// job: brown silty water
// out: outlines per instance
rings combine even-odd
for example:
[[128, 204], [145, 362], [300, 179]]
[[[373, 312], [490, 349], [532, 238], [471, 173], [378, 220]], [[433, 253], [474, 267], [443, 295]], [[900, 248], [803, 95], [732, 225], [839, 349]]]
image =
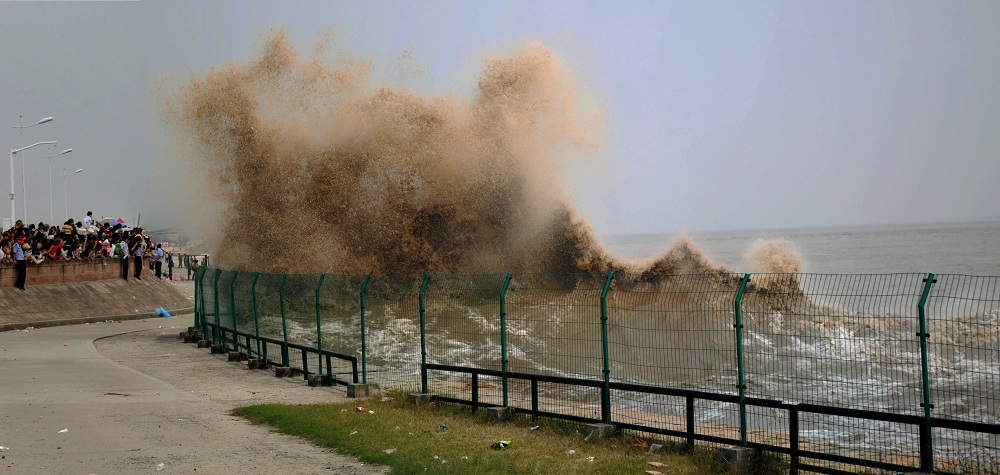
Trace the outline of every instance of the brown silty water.
[[[343, 52], [328, 55], [334, 41], [318, 41], [310, 58], [300, 57], [282, 31], [268, 35], [256, 59], [161, 81], [156, 91], [177, 149], [191, 158], [192, 169], [209, 180], [199, 185], [214, 191], [225, 212], [216, 218], [222, 230], [215, 263], [222, 268], [268, 272], [406, 275], [425, 273], [568, 272], [628, 271], [647, 275], [731, 272], [713, 265], [689, 240], [683, 239], [657, 259], [646, 263], [625, 262], [607, 253], [560, 189], [568, 173], [601, 157], [605, 130], [599, 114], [582, 106], [578, 84], [561, 61], [546, 47], [534, 42], [509, 57], [488, 60], [476, 84], [473, 100], [465, 102], [455, 97], [425, 97], [373, 84], [370, 65]], [[797, 255], [778, 245], [773, 262], [785, 262], [781, 271], [796, 272], [800, 266]]]
[[[657, 258], [641, 264], [616, 258], [605, 250], [562, 192], [567, 174], [600, 158], [605, 131], [600, 115], [583, 106], [579, 86], [566, 67], [546, 46], [534, 43], [509, 56], [486, 61], [469, 102], [453, 97], [426, 97], [375, 85], [369, 64], [341, 51], [328, 55], [335, 42], [318, 42], [311, 56], [301, 58], [281, 31], [268, 35], [258, 56], [247, 63], [230, 63], [206, 72], [190, 72], [186, 78], [164, 78], [156, 91], [178, 155], [188, 156], [201, 190], [210, 190], [223, 211], [209, 220], [217, 222], [222, 234], [213, 263], [221, 268], [277, 274], [386, 275], [520, 273], [620, 273], [613, 285], [629, 298], [612, 297], [614, 320], [626, 326], [610, 330], [630, 359], [646, 357], [627, 329], [638, 325], [666, 340], [674, 353], [695, 358], [680, 374], [661, 375], [666, 379], [698, 379], [719, 369], [710, 351], [720, 345], [716, 325], [728, 325], [733, 295], [742, 275], [713, 263], [685, 236]], [[562, 334], [560, 355], [589, 351], [577, 343], [590, 331], [575, 308], [601, 288], [587, 277], [557, 277], [528, 291], [519, 290], [520, 278], [511, 287], [512, 303], [521, 295], [540, 304], [531, 311], [554, 312], [542, 320], [523, 323], [526, 335]], [[755, 248], [753, 259], [760, 271], [794, 273], [801, 269], [801, 259], [787, 242], [769, 242]], [[752, 289], [772, 288], [770, 308], [787, 308], [802, 299], [794, 274], [775, 275], [752, 280]], [[594, 359], [581, 353], [578, 363], [547, 361], [567, 372], [583, 371]], [[683, 308], [671, 316], [663, 313], [662, 308]], [[539, 343], [538, 351], [559, 342]], [[190, 206], [191, 214], [205, 206]]]
[[[617, 380], [732, 392], [736, 386], [732, 301], [743, 275], [715, 264], [686, 236], [649, 262], [629, 262], [606, 251], [563, 193], [570, 174], [599, 160], [605, 133], [600, 115], [586, 108], [570, 70], [544, 45], [534, 43], [507, 57], [487, 60], [468, 102], [454, 96], [428, 97], [375, 84], [370, 65], [342, 51], [330, 53], [336, 42], [321, 40], [309, 57], [300, 57], [283, 32], [268, 35], [257, 58], [161, 81], [156, 91], [176, 154], [190, 157], [187, 213], [215, 226], [219, 234], [213, 264], [221, 268], [267, 273], [257, 291], [276, 296], [277, 274], [376, 275], [368, 293], [369, 365], [394, 378], [413, 377], [420, 346], [413, 299], [420, 281], [403, 277], [435, 273], [427, 310], [429, 355], [449, 363], [493, 367], [498, 364], [497, 274], [463, 289], [460, 274], [517, 273], [507, 294], [507, 328], [511, 370], [595, 378], [602, 370], [598, 303], [606, 272], [616, 272], [607, 301], [611, 376]], [[752, 390], [770, 397], [821, 401], [837, 393], [837, 404], [895, 404], [892, 393], [853, 370], [860, 366], [893, 383], [906, 351], [879, 351], [912, 330], [900, 319], [887, 317], [878, 300], [846, 292], [843, 305], [806, 298], [800, 287], [810, 285], [798, 252], [785, 240], [756, 242], [747, 260], [753, 275], [743, 302], [754, 333], [746, 329]], [[357, 282], [348, 279], [339, 291], [330, 275], [324, 288], [340, 297], [323, 301], [323, 345], [357, 354]], [[289, 300], [289, 331], [295, 341], [314, 342], [316, 314], [311, 285], [289, 285], [304, 297]], [[283, 323], [274, 299], [261, 299], [261, 331], [276, 333]], [[857, 435], [835, 421], [814, 424], [832, 437], [824, 443], [852, 446]], [[871, 446], [915, 446], [908, 434], [861, 434]], [[665, 422], [678, 413], [641, 397], [621, 403], [628, 412], [662, 411]], [[594, 395], [555, 390], [545, 397], [592, 409]], [[703, 422], [735, 427], [734, 412], [707, 404]], [[980, 335], [969, 321], [948, 321], [958, 335]], [[843, 381], [846, 394], [829, 390], [826, 380]], [[464, 385], [464, 380], [441, 380], [432, 383]], [[880, 359], [862, 364], [870, 352]], [[984, 379], [969, 371], [977, 385]]]

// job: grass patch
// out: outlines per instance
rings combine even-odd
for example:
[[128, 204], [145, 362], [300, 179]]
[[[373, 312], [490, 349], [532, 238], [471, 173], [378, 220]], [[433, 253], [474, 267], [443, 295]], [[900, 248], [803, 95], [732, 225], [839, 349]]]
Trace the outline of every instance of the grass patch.
[[[664, 449], [649, 454], [648, 444], [658, 442], [626, 435], [604, 440], [584, 440], [583, 425], [557, 420], [520, 417], [504, 422], [494, 421], [484, 409], [473, 415], [467, 406], [434, 402], [426, 406], [417, 407], [408, 403], [405, 394], [391, 392], [388, 396], [335, 404], [309, 405], [259, 405], [237, 408], [231, 412], [254, 423], [270, 425], [276, 431], [304, 438], [320, 446], [334, 449], [340, 453], [358, 456], [361, 460], [390, 467], [393, 474], [458, 474], [481, 473], [530, 474], [609, 474], [643, 474], [648, 470], [679, 474], [707, 474], [725, 471], [714, 462], [714, 452], [703, 448], [688, 455], [683, 445], [666, 443]], [[507, 440], [511, 443], [503, 449], [491, 448], [498, 442]], [[662, 467], [650, 466], [649, 461], [664, 463]], [[364, 411], [357, 411], [357, 405], [364, 406]]]

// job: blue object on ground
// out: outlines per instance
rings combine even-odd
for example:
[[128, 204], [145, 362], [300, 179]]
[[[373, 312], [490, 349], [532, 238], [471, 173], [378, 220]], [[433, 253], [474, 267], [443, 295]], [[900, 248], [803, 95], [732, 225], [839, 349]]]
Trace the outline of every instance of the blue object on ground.
[[156, 309], [156, 313], [161, 317], [166, 318], [170, 318], [171, 316], [166, 310], [161, 307]]

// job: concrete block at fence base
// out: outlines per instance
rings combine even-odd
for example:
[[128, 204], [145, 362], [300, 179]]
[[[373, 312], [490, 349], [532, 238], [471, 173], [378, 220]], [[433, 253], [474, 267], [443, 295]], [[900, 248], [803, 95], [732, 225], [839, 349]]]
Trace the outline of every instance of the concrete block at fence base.
[[293, 375], [293, 371], [291, 367], [279, 366], [274, 368], [275, 370], [275, 376], [283, 378], [284, 377], [289, 377]]
[[607, 439], [612, 437], [615, 432], [615, 426], [610, 424], [598, 423], [586, 425], [584, 430], [585, 436], [585, 440]]
[[187, 334], [182, 337], [182, 340], [186, 343], [193, 343], [197, 341], [198, 341], [195, 336], [191, 334]]
[[[364, 398], [372, 396], [379, 389], [378, 385], [372, 384], [367, 384], [349, 383], [347, 386], [347, 397], [356, 398]], [[411, 401], [413, 396], [411, 395]]]
[[228, 361], [234, 361], [238, 362], [243, 360], [245, 355], [243, 353], [239, 352], [232, 351], [228, 353]]
[[717, 457], [721, 462], [733, 464], [742, 463], [751, 460], [753, 453], [753, 449], [748, 447], [731, 446], [729, 447], [722, 447], [717, 450]]
[[211, 353], [214, 354], [220, 354], [225, 353], [225, 349], [223, 345], [212, 345], [211, 348]]
[[198, 343], [198, 348], [207, 348], [211, 346], [211, 342], [208, 340], [199, 340]]
[[314, 375], [309, 375], [307, 380], [310, 387], [326, 386], [326, 376], [317, 374], [312, 374]]
[[412, 393], [408, 395], [409, 401], [413, 404], [420, 406], [428, 404], [433, 400], [434, 396], [433, 394], [417, 393]]
[[513, 408], [507, 407], [488, 407], [488, 413], [498, 421], [506, 421], [512, 419], [516, 413]]
[[189, 337], [191, 336], [191, 332], [189, 331], [179, 332], [179, 340], [183, 340], [186, 342]]
[[266, 369], [266, 361], [262, 359], [248, 359], [247, 361], [249, 369]]

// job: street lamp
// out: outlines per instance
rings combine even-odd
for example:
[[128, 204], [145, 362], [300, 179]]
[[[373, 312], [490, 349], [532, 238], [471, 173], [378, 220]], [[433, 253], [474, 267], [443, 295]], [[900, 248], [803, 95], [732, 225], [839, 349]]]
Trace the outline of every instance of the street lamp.
[[[23, 129], [43, 124], [52, 121], [54, 117], [46, 117], [33, 124], [27, 125], [23, 125], [23, 116], [19, 116], [19, 125], [11, 127], [19, 129], [19, 147], [23, 147]], [[22, 195], [24, 195], [23, 206], [24, 215], [26, 220], [27, 215], [26, 206], [26, 198], [25, 179], [24, 158], [22, 155], [21, 160], [21, 165], [22, 191]], [[13, 218], [13, 213], [12, 214], [12, 220]]]
[[[50, 193], [50, 218], [49, 225], [54, 224], [53, 201], [52, 173], [51, 160], [52, 156], [51, 151], [54, 146], [50, 146], [48, 149], [48, 161]], [[56, 155], [56, 157], [72, 152], [73, 149], [69, 148]]]
[[63, 170], [64, 192], [64, 199], [65, 215], [69, 220], [68, 205], [68, 199], [66, 189], [66, 177], [83, 172], [85, 170], [81, 168], [69, 173], [65, 173], [65, 170]]
[[39, 145], [50, 144], [54, 145], [58, 141], [43, 141], [45, 142], [40, 142], [24, 147], [17, 149], [13, 149], [9, 152], [10, 164], [11, 188], [10, 196], [11, 198], [11, 224], [13, 225], [15, 221], [15, 199], [14, 176], [13, 155], [25, 150]]

